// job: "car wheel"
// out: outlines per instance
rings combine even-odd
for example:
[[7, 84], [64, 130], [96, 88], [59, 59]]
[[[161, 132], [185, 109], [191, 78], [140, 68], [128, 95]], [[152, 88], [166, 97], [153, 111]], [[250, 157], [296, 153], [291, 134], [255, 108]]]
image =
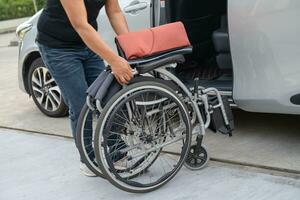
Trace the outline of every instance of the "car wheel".
[[41, 112], [48, 116], [53, 117], [63, 117], [67, 115], [68, 109], [62, 97], [61, 92], [55, 81], [46, 67], [41, 58], [37, 58], [31, 65], [29, 70], [28, 77], [28, 84], [31, 95], [35, 103]]

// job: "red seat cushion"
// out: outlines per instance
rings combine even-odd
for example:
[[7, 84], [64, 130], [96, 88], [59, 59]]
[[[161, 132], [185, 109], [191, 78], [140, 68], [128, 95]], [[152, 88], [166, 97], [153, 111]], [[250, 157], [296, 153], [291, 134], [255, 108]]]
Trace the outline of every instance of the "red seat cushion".
[[117, 36], [116, 40], [119, 46], [125, 55], [125, 57], [129, 60], [146, 57], [180, 48], [191, 46], [191, 44], [189, 40], [184, 26], [182, 22], [177, 22], [168, 24], [148, 29], [132, 32], [125, 34]]

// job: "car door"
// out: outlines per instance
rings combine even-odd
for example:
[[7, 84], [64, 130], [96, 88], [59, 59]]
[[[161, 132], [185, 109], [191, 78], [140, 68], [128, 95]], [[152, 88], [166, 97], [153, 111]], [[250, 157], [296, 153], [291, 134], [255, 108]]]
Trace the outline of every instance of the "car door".
[[[128, 23], [130, 31], [139, 30], [137, 29], [147, 28], [151, 27], [152, 22], [151, 21], [152, 16], [151, 12], [152, 6], [152, 0], [119, 0], [119, 3]], [[99, 32], [106, 42], [115, 50], [116, 50], [115, 44], [114, 42], [115, 34], [110, 24], [104, 8], [100, 11], [100, 13], [98, 19], [99, 28]]]

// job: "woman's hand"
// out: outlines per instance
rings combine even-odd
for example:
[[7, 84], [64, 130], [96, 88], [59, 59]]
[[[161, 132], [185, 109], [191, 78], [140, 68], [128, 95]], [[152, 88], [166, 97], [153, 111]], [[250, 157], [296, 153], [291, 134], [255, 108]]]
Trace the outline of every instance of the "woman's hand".
[[110, 63], [112, 71], [114, 75], [117, 80], [121, 85], [126, 84], [133, 78], [133, 74], [132, 69], [128, 63], [124, 58], [120, 57], [119, 57]]

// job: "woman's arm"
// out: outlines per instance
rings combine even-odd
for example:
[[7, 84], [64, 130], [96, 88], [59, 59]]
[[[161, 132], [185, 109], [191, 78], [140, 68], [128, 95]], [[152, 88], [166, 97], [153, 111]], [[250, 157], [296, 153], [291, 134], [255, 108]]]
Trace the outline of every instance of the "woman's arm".
[[[77, 32], [88, 47], [100, 56], [110, 64], [115, 77], [119, 83], [124, 84], [128, 83], [129, 80], [133, 77], [132, 70], [127, 61], [119, 56], [106, 44], [102, 38], [94, 28], [88, 23], [86, 7], [85, 8], [84, 0], [60, 0], [65, 10], [72, 25]], [[122, 31], [118, 25], [118, 31]]]
[[119, 4], [118, 0], [106, 0], [105, 8], [106, 10], [107, 15], [114, 30], [117, 35], [118, 35], [130, 32], [129, 31], [128, 25], [121, 9], [119, 5]]

